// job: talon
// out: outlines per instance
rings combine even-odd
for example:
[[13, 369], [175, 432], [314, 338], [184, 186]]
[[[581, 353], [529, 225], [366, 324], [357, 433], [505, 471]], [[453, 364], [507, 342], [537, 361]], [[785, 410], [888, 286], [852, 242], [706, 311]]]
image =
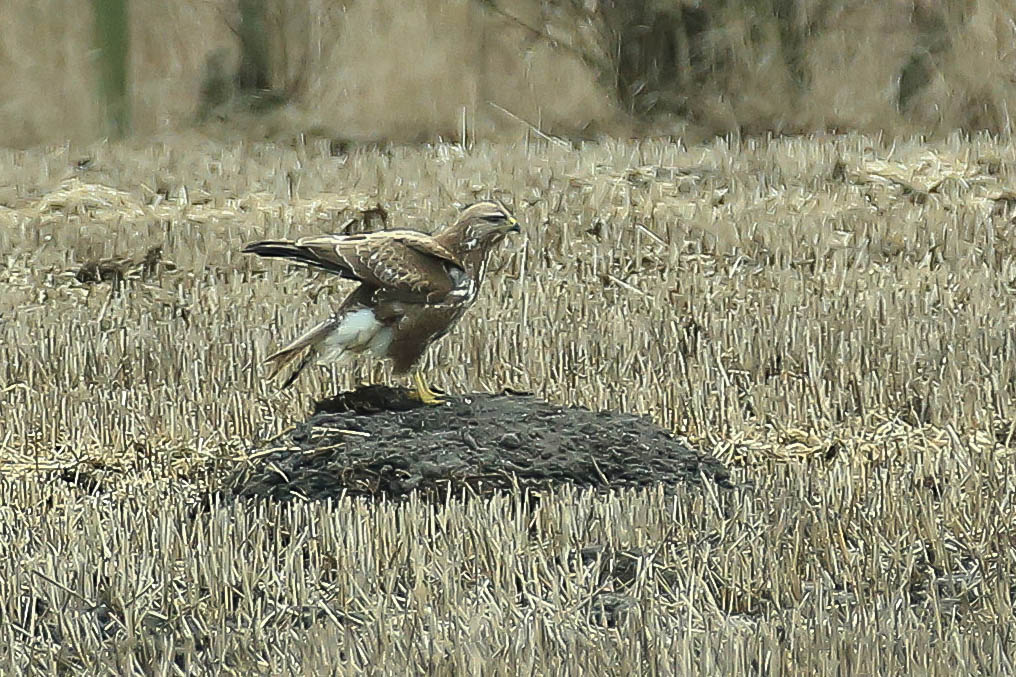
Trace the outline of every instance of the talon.
[[416, 391], [410, 395], [424, 404], [433, 405], [441, 404], [445, 401], [440, 399], [437, 394], [432, 391], [426, 383], [420, 371], [416, 371], [414, 377]]

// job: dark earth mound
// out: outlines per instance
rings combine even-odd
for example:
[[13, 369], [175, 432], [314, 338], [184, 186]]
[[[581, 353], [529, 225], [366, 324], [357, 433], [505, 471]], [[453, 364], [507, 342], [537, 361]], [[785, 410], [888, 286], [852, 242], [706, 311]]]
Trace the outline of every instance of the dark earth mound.
[[294, 430], [272, 440], [226, 482], [225, 491], [235, 496], [318, 500], [346, 495], [398, 499], [416, 490], [435, 498], [463, 492], [482, 495], [501, 490], [550, 488], [564, 484], [605, 489], [697, 483], [704, 477], [722, 486], [730, 486], [728, 473], [718, 460], [700, 454], [680, 443], [668, 432], [640, 416], [551, 405], [530, 395], [508, 392], [498, 395], [445, 396], [443, 405], [423, 405], [409, 397], [407, 390], [376, 386], [367, 386], [318, 402], [314, 416]]

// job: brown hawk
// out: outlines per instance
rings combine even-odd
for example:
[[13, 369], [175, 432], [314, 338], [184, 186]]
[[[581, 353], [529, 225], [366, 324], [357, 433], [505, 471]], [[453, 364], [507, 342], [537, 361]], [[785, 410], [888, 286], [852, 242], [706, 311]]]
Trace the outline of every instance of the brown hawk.
[[[510, 232], [520, 232], [519, 224], [501, 202], [483, 201], [465, 208], [455, 222], [430, 235], [412, 230], [394, 230], [352, 235], [326, 235], [302, 238], [294, 241], [264, 241], [248, 244], [242, 252], [289, 259], [360, 282], [332, 315], [265, 360], [275, 365], [270, 378], [302, 354], [302, 360], [283, 385], [287, 388], [310, 362], [337, 360], [367, 351], [393, 361], [395, 374], [408, 373], [432, 343], [446, 334], [474, 301], [486, 270], [488, 254]], [[427, 405], [441, 402], [428, 386], [419, 370], [414, 375], [417, 397]]]

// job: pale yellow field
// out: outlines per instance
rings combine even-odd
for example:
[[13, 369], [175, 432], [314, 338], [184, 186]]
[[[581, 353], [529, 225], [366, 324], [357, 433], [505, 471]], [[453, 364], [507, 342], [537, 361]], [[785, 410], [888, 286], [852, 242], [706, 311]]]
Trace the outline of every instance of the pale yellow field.
[[[183, 135], [156, 144], [75, 146], [0, 154], [0, 472], [4, 475], [0, 585], [0, 671], [165, 670], [282, 673], [309, 669], [468, 672], [485, 660], [498, 673], [627, 672], [861, 673], [1010, 670], [1014, 550], [1011, 522], [1014, 367], [1014, 145], [985, 139], [926, 145], [853, 136], [684, 147], [658, 141], [416, 148], [358, 151], [336, 158], [322, 145], [221, 144]], [[428, 357], [430, 380], [450, 392], [530, 390], [551, 401], [642, 412], [735, 468], [739, 488], [599, 497], [562, 494], [520, 514], [508, 498], [462, 505], [226, 507], [191, 515], [190, 502], [259, 443], [305, 417], [314, 399], [363, 382], [387, 379], [385, 368], [313, 369], [288, 393], [263, 380], [260, 358], [327, 313], [348, 286], [238, 253], [246, 240], [326, 232], [357, 211], [382, 206], [394, 227], [429, 228], [454, 216], [455, 206], [493, 192], [513, 205], [525, 232], [499, 252], [478, 303]], [[152, 247], [162, 247], [158, 265], [132, 267], [123, 283], [78, 281], [83, 263], [113, 256], [140, 258]], [[577, 562], [574, 551], [594, 544], [635, 552], [630, 576]], [[614, 629], [590, 625], [589, 605], [605, 590], [622, 593], [635, 604]], [[109, 628], [93, 618], [100, 602], [113, 610]]]

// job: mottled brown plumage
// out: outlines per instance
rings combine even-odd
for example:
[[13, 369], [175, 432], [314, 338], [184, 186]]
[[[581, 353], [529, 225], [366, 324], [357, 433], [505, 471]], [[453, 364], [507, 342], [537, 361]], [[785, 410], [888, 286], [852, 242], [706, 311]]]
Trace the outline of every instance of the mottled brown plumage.
[[[432, 342], [444, 336], [473, 302], [485, 272], [488, 254], [510, 232], [520, 230], [516, 220], [501, 203], [484, 201], [466, 208], [455, 222], [432, 235], [410, 230], [395, 230], [353, 235], [322, 235], [290, 241], [263, 241], [246, 245], [244, 252], [296, 261], [360, 282], [333, 315], [266, 359], [274, 365], [272, 376], [301, 355], [303, 359], [282, 387], [290, 385], [311, 360], [339, 359], [368, 350], [393, 361], [395, 373], [408, 373]], [[417, 373], [416, 380], [418, 396], [427, 403], [438, 401]]]

